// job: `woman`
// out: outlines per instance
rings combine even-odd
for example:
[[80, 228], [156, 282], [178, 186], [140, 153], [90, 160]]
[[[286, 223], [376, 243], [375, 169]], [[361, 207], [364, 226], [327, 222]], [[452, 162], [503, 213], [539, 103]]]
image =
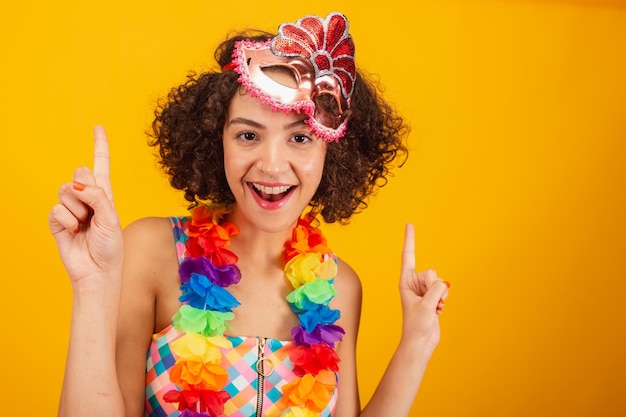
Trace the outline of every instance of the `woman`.
[[333, 12], [324, 19], [313, 15], [280, 26], [276, 36], [262, 33], [232, 37], [215, 51], [221, 71], [202, 74], [171, 92], [166, 102], [157, 109], [152, 145], [159, 148], [161, 163], [175, 188], [183, 190], [193, 209], [190, 217], [146, 218], [134, 222], [122, 232], [114, 206], [109, 179], [109, 153], [104, 129], [96, 127], [94, 171], [78, 167], [71, 182], [60, 187], [59, 202], [50, 212], [50, 227], [73, 285], [74, 297], [70, 346], [59, 414], [63, 416], [279, 416], [407, 416], [428, 361], [439, 340], [438, 317], [449, 289], [433, 270], [415, 273], [412, 226], [406, 228], [400, 285], [403, 314], [403, 337], [372, 399], [362, 411], [358, 394], [355, 355], [362, 289], [356, 273], [332, 253], [316, 225], [315, 211], [327, 222], [347, 222], [376, 187], [384, 182], [394, 157], [407, 151], [401, 140], [407, 128], [354, 67], [354, 46], [345, 16]]

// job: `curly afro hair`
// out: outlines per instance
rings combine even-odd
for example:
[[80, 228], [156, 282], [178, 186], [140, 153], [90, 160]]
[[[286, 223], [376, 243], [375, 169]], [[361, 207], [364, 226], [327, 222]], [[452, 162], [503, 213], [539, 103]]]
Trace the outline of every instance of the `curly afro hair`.
[[[185, 83], [172, 89], [166, 98], [157, 105], [151, 131], [149, 144], [159, 149], [160, 163], [174, 188], [184, 191], [185, 199], [194, 205], [201, 201], [210, 201], [216, 204], [231, 204], [235, 201], [225, 176], [222, 137], [224, 124], [231, 99], [241, 88], [236, 71], [209, 71], [198, 75], [192, 72]], [[352, 215], [367, 207], [367, 198], [380, 187], [386, 184], [392, 166], [397, 157], [401, 159], [398, 165], [402, 165], [409, 153], [403, 141], [409, 129], [402, 119], [380, 95], [378, 87], [361, 72], [357, 70], [348, 121], [348, 128], [345, 136], [338, 141], [328, 143], [325, 164], [321, 182], [309, 206], [319, 212], [327, 223], [347, 223]], [[238, 40], [247, 39], [263, 41], [275, 36], [266, 32], [241, 32], [221, 43], [216, 50], [214, 56], [220, 68], [231, 62], [234, 45]]]

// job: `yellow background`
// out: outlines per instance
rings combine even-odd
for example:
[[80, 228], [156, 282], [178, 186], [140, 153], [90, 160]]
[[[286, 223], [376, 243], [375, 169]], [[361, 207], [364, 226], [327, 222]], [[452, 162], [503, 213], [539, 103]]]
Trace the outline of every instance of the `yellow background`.
[[93, 1], [77, 0], [18, 2], [5, 3], [0, 17], [2, 89], [0, 120], [3, 236], [2, 244], [0, 312], [3, 320], [1, 389], [2, 415], [54, 415], [61, 384], [69, 326], [71, 291], [47, 228], [47, 217], [59, 184], [70, 179], [74, 166], [91, 164], [91, 126], [105, 124], [111, 139], [114, 191], [124, 225], [141, 216], [182, 214], [186, 205], [158, 171], [144, 135], [155, 100], [183, 80], [190, 69], [201, 70], [212, 64], [212, 50], [228, 31], [252, 27], [274, 30], [280, 22], [339, 9], [349, 17], [357, 47], [357, 64], [380, 77], [387, 95], [412, 125], [410, 160], [349, 226], [326, 228], [336, 251], [361, 273], [365, 294], [359, 349], [359, 375], [363, 402], [370, 397], [399, 336], [399, 308], [396, 288], [403, 223], [413, 221], [417, 231], [418, 268], [435, 267], [453, 286], [442, 318], [443, 340], [432, 360], [411, 415], [446, 416], [613, 416], [626, 414], [625, 308], [626, 248], [626, 6], [621, 1], [422, 1], [390, 0], [378, 3], [326, 1]]

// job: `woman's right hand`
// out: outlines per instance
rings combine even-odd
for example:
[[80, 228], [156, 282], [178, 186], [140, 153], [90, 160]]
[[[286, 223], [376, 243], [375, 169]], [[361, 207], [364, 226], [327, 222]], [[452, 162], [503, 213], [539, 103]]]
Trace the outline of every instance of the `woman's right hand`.
[[49, 215], [49, 228], [56, 241], [61, 258], [75, 288], [101, 288], [108, 285], [107, 276], [114, 275], [121, 276], [123, 257], [123, 241], [121, 225], [114, 205], [110, 181], [110, 157], [106, 133], [102, 127], [96, 126], [94, 130], [94, 162], [93, 171], [83, 167], [77, 168], [74, 173], [72, 182], [63, 184], [59, 190], [59, 203], [54, 206]]

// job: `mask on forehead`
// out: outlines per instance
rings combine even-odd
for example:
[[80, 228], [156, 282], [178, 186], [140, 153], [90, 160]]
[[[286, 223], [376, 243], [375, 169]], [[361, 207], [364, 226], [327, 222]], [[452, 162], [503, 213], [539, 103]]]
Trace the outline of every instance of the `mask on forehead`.
[[313, 133], [327, 141], [336, 141], [344, 136], [347, 126], [347, 111], [350, 107], [356, 71], [354, 57], [355, 50], [352, 38], [348, 32], [349, 24], [344, 15], [335, 12], [330, 14], [324, 19], [317, 16], [307, 16], [300, 19], [295, 23], [285, 23], [280, 25], [277, 36], [265, 42], [260, 42], [247, 40], [237, 42], [233, 56], [233, 62], [224, 69], [233, 69], [240, 74], [239, 81], [247, 92], [271, 106], [273, 110], [304, 112], [310, 117], [306, 121]]

